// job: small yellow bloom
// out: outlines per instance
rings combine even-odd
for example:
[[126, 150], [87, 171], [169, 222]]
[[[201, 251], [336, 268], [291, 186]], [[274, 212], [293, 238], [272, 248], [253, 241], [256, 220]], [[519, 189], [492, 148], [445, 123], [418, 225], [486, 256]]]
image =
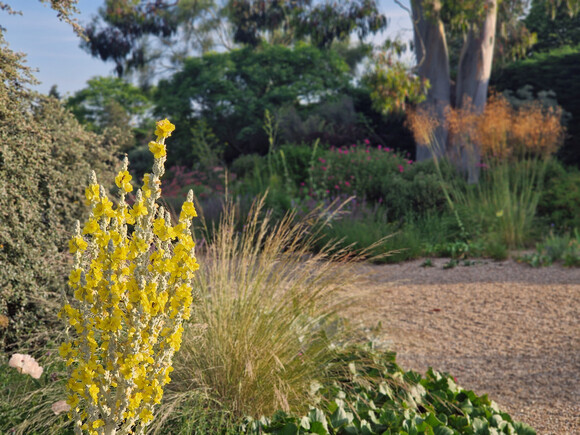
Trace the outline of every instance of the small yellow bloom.
[[80, 236], [76, 236], [69, 240], [69, 247], [70, 253], [75, 253], [78, 251], [85, 251], [88, 245], [86, 241], [81, 237]]
[[85, 196], [86, 198], [88, 203], [95, 202], [99, 200], [100, 194], [100, 186], [97, 184], [90, 184], [85, 190]]
[[98, 402], [98, 397], [99, 389], [95, 384], [91, 384], [88, 390], [89, 390], [89, 393], [95, 404]]
[[153, 154], [155, 159], [158, 159], [162, 157], [166, 156], [166, 148], [164, 144], [156, 142], [151, 141], [150, 143], [149, 141], [149, 149]]
[[193, 218], [193, 217], [197, 217], [197, 213], [194, 204], [191, 202], [187, 201], [183, 204], [179, 219], [180, 221]]
[[84, 227], [83, 230], [83, 235], [96, 233], [100, 228], [98, 221], [95, 219], [91, 219], [86, 222]]
[[155, 135], [156, 135], [160, 138], [166, 138], [172, 135], [170, 134], [175, 130], [175, 126], [167, 119], [157, 121], [156, 126]]
[[130, 212], [131, 216], [133, 216], [136, 220], [139, 216], [143, 216], [148, 214], [147, 208], [145, 207], [144, 202], [145, 201], [139, 201], [141, 202], [136, 202], [133, 206], [131, 211]]
[[504, 211], [502, 210], [500, 210], [496, 212], [496, 217], [500, 218], [503, 217]]
[[73, 351], [71, 343], [64, 342], [59, 348], [59, 355], [63, 358], [67, 358], [68, 355]]
[[134, 189], [133, 188], [130, 182], [132, 178], [132, 177], [127, 170], [123, 171], [120, 171], [118, 175], [116, 176], [115, 181], [117, 187], [121, 188], [126, 192], [130, 192]]
[[152, 420], [153, 420], [153, 415], [149, 409], [148, 408], [144, 408], [140, 413], [139, 416], [141, 420], [145, 423], [147, 423]]

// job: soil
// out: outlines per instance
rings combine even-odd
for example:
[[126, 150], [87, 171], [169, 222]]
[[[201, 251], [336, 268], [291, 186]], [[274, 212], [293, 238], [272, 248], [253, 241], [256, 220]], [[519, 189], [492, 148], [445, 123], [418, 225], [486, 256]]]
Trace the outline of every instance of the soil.
[[421, 267], [423, 260], [394, 265], [360, 265], [356, 269], [366, 283], [352, 290], [356, 299], [347, 312], [350, 318], [370, 333], [379, 345], [397, 352], [397, 361], [402, 368], [425, 372], [428, 367], [454, 375], [462, 387], [480, 394], [486, 394], [516, 420], [525, 422], [536, 429], [539, 434], [580, 434], [580, 268], [569, 269], [558, 266], [536, 269], [514, 261], [494, 262], [490, 260], [477, 261], [467, 266], [460, 260], [455, 268], [443, 269], [449, 259], [432, 259], [433, 267]]

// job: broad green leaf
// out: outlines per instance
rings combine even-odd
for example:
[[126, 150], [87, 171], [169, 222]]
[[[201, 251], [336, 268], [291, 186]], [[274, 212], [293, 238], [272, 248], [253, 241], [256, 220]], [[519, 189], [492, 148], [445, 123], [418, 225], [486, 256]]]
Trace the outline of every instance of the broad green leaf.
[[536, 430], [534, 429], [530, 426], [525, 423], [521, 422], [517, 422], [513, 424], [515, 430], [518, 435], [536, 435]]
[[453, 435], [454, 433], [454, 431], [448, 427], [442, 426], [438, 426], [433, 429], [434, 435]]
[[330, 422], [333, 428], [337, 429], [344, 425], [352, 422], [354, 418], [353, 414], [349, 412], [346, 412], [342, 406], [339, 406], [330, 417]]

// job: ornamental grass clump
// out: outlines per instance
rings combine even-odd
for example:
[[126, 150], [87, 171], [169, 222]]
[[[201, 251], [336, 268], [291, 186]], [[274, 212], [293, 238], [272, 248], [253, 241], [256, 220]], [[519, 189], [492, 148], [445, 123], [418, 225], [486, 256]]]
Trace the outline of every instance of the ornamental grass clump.
[[126, 201], [126, 195], [133, 190], [126, 159], [115, 180], [120, 193], [116, 207], [108, 198], [105, 190], [97, 181], [94, 172], [84, 194], [92, 212], [82, 229], [78, 221], [75, 233], [69, 243], [70, 251], [74, 256], [74, 265], [68, 282], [74, 293], [74, 300], [65, 304], [60, 314], [75, 331], [61, 346], [59, 352], [70, 368], [67, 403], [72, 407], [69, 415], [74, 422], [75, 433], [112, 434], [143, 433], [146, 426], [152, 421], [154, 407], [161, 402], [164, 385], [170, 382], [173, 355], [180, 347], [184, 320], [189, 319], [192, 300], [192, 278], [198, 266], [194, 253], [194, 242], [190, 230], [191, 220], [196, 214], [191, 191], [182, 207], [177, 225], [172, 226], [170, 214], [157, 204], [161, 192], [160, 183], [166, 158], [165, 140], [175, 128], [167, 119], [157, 123], [156, 140], [148, 144], [155, 159], [152, 173], [144, 175], [144, 184], [136, 193], [132, 207]]

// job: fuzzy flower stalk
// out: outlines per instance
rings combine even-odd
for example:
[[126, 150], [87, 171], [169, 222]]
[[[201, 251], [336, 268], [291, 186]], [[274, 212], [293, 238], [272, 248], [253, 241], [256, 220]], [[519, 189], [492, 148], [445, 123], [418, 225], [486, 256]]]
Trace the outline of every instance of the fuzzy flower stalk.
[[126, 157], [115, 181], [120, 193], [117, 206], [108, 199], [105, 188], [98, 184], [93, 172], [85, 192], [91, 212], [83, 227], [77, 222], [75, 233], [69, 243], [70, 252], [74, 255], [74, 265], [69, 277], [69, 284], [74, 292], [74, 300], [65, 302], [60, 315], [72, 329], [69, 339], [61, 345], [59, 352], [69, 366], [70, 376], [67, 384], [69, 413], [76, 434], [85, 433], [103, 435], [141, 433], [152, 420], [154, 407], [161, 402], [164, 385], [170, 382], [173, 354], [180, 349], [184, 320], [189, 319], [192, 301], [192, 277], [198, 266], [194, 253], [194, 242], [190, 231], [191, 220], [196, 214], [191, 190], [183, 206], [177, 224], [172, 226], [170, 214], [157, 203], [161, 193], [160, 187], [166, 158], [165, 140], [175, 128], [167, 119], [157, 122], [156, 139], [148, 144], [155, 159], [152, 173], [145, 175], [143, 185], [136, 193], [132, 207], [126, 201], [126, 195], [133, 190]]

